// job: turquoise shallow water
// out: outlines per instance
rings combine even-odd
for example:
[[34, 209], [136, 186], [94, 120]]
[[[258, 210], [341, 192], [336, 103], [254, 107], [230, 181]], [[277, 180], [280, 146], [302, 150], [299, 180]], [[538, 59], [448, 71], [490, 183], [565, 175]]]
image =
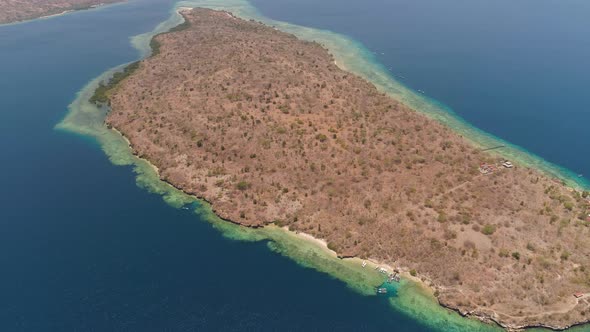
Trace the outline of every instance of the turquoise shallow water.
[[[162, 201], [161, 196], [145, 190], [150, 180], [135, 177], [133, 166], [114, 167], [103, 151], [108, 138], [97, 135], [77, 135], [54, 128], [68, 112], [68, 107], [82, 86], [109, 68], [137, 59], [141, 55], [130, 44], [130, 37], [150, 30], [169, 17], [172, 1], [141, 0], [93, 11], [81, 12], [50, 19], [0, 27], [0, 146], [2, 152], [0, 206], [0, 308], [0, 331], [96, 331], [307, 330], [406, 330], [431, 331], [427, 327], [389, 308], [387, 298], [365, 297], [326, 274], [302, 267], [273, 251], [294, 253], [287, 239], [269, 249], [267, 241], [249, 242], [231, 240], [223, 235], [253, 240], [264, 238], [244, 231], [229, 233], [229, 225], [208, 223], [206, 215], [195, 215], [192, 211], [174, 208]], [[83, 117], [88, 130], [100, 125], [95, 116]], [[184, 202], [186, 198], [169, 195], [169, 202]], [[307, 250], [299, 253], [300, 257], [321, 255]]]
[[[381, 278], [358, 268], [358, 263], [340, 261], [280, 230], [251, 231], [216, 220], [206, 208], [158, 181], [150, 167], [130, 155], [124, 141], [102, 126], [103, 113], [85, 104], [83, 99], [93, 86], [86, 87], [67, 112], [66, 108], [84, 84], [109, 68], [131, 61], [143, 54], [130, 46], [130, 37], [150, 30], [169, 17], [172, 1], [142, 0], [52, 19], [0, 27], [0, 85], [3, 94], [0, 100], [3, 157], [0, 262], [7, 267], [0, 276], [1, 298], [0, 331], [164, 331], [225, 330], [314, 330], [484, 331], [496, 329], [461, 318], [434, 305], [411, 284], [405, 284], [394, 297], [362, 296]], [[304, 36], [322, 38], [343, 55], [342, 60], [360, 70], [377, 68], [375, 80], [382, 79], [375, 58], [356, 42], [327, 32], [280, 25]], [[243, 1], [223, 1], [228, 9], [263, 19], [256, 10]], [[194, 1], [183, 4], [219, 6], [220, 1]], [[131, 40], [143, 51], [149, 35]], [[298, 265], [272, 252], [278, 252], [296, 261]], [[53, 126], [67, 114], [65, 120], [54, 131]], [[160, 30], [179, 22], [173, 19]], [[402, 93], [412, 93], [394, 85]], [[173, 209], [187, 203], [186, 209]], [[162, 194], [169, 205], [161, 201]]]
[[[404, 85], [421, 92], [440, 103], [437, 107], [456, 114], [470, 124], [494, 136], [505, 140], [539, 156], [544, 160], [526, 160], [561, 177], [567, 177], [583, 186], [588, 186], [588, 180], [577, 178], [578, 173], [590, 176], [589, 131], [590, 115], [590, 95], [586, 92], [590, 81], [590, 44], [587, 37], [590, 33], [590, 3], [582, 0], [570, 1], [566, 4], [556, 0], [495, 1], [477, 0], [473, 1], [399, 0], [386, 1], [376, 0], [359, 1], [267, 0], [252, 0], [253, 4], [265, 15], [274, 19], [337, 32], [350, 36], [362, 43], [368, 49], [368, 56], [381, 65], [382, 69]], [[560, 165], [564, 168], [548, 165], [545, 161]], [[487, 136], [482, 133], [471, 133], [477, 136]]]

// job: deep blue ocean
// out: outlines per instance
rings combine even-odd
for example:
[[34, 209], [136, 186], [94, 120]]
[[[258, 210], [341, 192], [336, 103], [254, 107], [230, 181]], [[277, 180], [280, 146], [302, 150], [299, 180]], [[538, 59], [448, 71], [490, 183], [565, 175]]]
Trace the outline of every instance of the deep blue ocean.
[[[184, 210], [173, 209], [156, 196], [137, 187], [130, 167], [114, 167], [92, 139], [53, 130], [82, 86], [106, 70], [139, 57], [128, 38], [151, 30], [168, 16], [174, 0], [136, 0], [123, 4], [15, 25], [0, 26], [0, 152], [0, 331], [192, 331], [249, 330], [430, 331], [418, 323], [391, 310], [383, 298], [360, 296], [329, 276], [304, 268], [268, 250], [265, 243], [247, 243], [225, 239], [212, 226]], [[547, 0], [511, 2], [457, 1], [369, 1], [254, 0], [254, 4], [269, 17], [351, 35], [379, 54], [379, 59], [407, 84], [446, 104], [475, 125], [576, 171], [590, 173], [588, 147], [590, 118], [588, 86], [590, 50], [590, 4], [573, 0], [565, 4]]]
[[262, 14], [274, 19], [341, 33], [362, 42], [393, 75], [396, 79], [415, 90], [422, 90], [428, 96], [450, 107], [456, 113], [473, 125], [536, 154], [549, 161], [590, 177], [590, 24], [590, 2], [585, 0], [560, 1], [556, 0], [359, 0], [251, 0]]
[[0, 331], [62, 332], [77, 331], [147, 331], [308, 330], [408, 330], [425, 331], [415, 322], [392, 312], [384, 299], [360, 296], [335, 279], [299, 266], [290, 260], [268, 250], [265, 243], [246, 243], [225, 239], [211, 226], [186, 211], [170, 208], [161, 198], [137, 187], [131, 168], [113, 166], [95, 141], [53, 129], [63, 117], [77, 92], [89, 81], [111, 67], [136, 59], [139, 53], [128, 43], [131, 36], [150, 31], [160, 22], [168, 18], [173, 0], [140, 0], [101, 9], [81, 12], [50, 19], [0, 27], [0, 186]]

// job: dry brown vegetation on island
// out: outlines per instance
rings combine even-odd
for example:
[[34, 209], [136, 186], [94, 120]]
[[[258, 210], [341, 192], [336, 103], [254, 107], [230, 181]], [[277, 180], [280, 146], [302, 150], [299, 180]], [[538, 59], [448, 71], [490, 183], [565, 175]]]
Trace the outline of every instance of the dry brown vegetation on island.
[[85, 9], [98, 5], [123, 1], [124, 0], [0, 0], [0, 24], [23, 21], [46, 16], [59, 14], [67, 11]]
[[236, 223], [257, 227], [274, 223], [324, 239], [342, 256], [370, 257], [415, 272], [434, 287], [442, 304], [463, 312], [495, 320], [509, 327], [543, 325], [558, 328], [589, 320], [590, 250], [587, 194], [571, 190], [533, 170], [522, 167], [504, 168], [500, 164], [492, 174], [481, 174], [480, 164], [499, 164], [498, 158], [481, 151], [453, 132], [378, 91], [372, 84], [337, 67], [329, 53], [317, 43], [307, 42], [257, 22], [241, 20], [223, 12], [199, 9], [182, 13], [190, 24], [186, 30], [156, 36], [159, 53], [140, 62], [136, 71], [110, 92], [111, 110], [106, 121], [128, 138], [135, 153], [158, 166], [162, 178], [175, 186], [210, 202], [217, 214]]

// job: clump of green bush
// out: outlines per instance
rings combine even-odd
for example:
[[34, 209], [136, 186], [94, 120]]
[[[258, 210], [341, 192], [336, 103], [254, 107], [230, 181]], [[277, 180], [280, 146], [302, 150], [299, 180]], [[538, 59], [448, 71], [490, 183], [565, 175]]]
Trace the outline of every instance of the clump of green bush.
[[481, 232], [486, 235], [491, 235], [496, 231], [496, 227], [493, 225], [487, 224], [482, 228]]
[[236, 188], [239, 190], [244, 191], [250, 188], [251, 184], [245, 181], [241, 181], [236, 184]]

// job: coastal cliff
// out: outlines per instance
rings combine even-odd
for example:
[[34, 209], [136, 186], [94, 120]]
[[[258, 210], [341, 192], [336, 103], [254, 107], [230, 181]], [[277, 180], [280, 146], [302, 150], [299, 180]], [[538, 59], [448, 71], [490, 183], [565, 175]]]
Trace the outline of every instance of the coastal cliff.
[[372, 84], [337, 67], [327, 50], [317, 43], [302, 41], [293, 36], [255, 22], [241, 20], [228, 13], [199, 9], [183, 13], [187, 23], [184, 30], [157, 36], [153, 44], [159, 52], [142, 62], [107, 95], [112, 110], [105, 121], [129, 139], [133, 151], [159, 168], [161, 178], [188, 193], [206, 199], [220, 217], [246, 226], [261, 227], [272, 223], [327, 240], [329, 247], [343, 256], [369, 257], [401, 268], [430, 280], [441, 303], [464, 314], [487, 318], [508, 327], [541, 326], [560, 328], [586, 321], [590, 249], [584, 240], [588, 235], [588, 195], [571, 190], [531, 169], [504, 166], [499, 158], [481, 151], [455, 133], [379, 92]]

